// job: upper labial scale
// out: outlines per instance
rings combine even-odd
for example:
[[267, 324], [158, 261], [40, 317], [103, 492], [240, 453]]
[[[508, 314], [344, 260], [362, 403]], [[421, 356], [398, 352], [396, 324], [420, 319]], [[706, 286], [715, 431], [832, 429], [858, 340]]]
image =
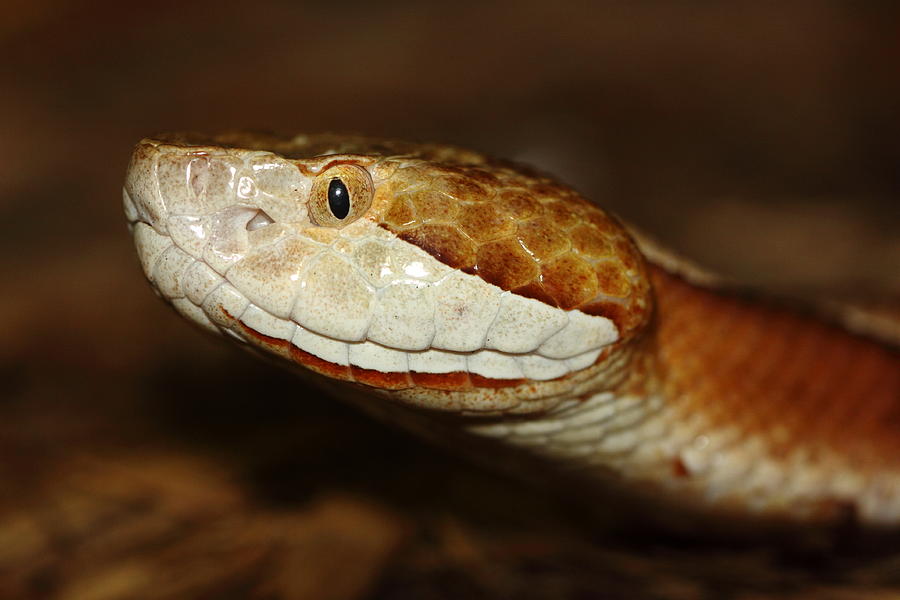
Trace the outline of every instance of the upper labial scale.
[[477, 276], [498, 287], [567, 310], [575, 309], [613, 319], [623, 337], [647, 321], [649, 290], [643, 260], [627, 233], [614, 219], [569, 188], [548, 179], [526, 175], [508, 167], [441, 165], [425, 162], [396, 169], [390, 180], [394, 195], [379, 219], [381, 226], [422, 249], [449, 266]]

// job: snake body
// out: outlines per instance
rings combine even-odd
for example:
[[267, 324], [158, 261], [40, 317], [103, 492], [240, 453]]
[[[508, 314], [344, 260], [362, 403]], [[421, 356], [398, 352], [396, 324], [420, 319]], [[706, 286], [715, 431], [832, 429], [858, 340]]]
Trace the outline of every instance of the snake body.
[[568, 187], [533, 170], [454, 147], [331, 135], [283, 137], [240, 133], [211, 137], [174, 133], [143, 140], [134, 149], [124, 188], [124, 205], [144, 272], [161, 296], [192, 322], [327, 380], [358, 404], [419, 424], [432, 422], [530, 454], [589, 488], [616, 485], [717, 514], [817, 523], [851, 515], [863, 523], [880, 526], [900, 525], [900, 358], [895, 350], [793, 310], [704, 285], [698, 271], [646, 242], [639, 245], [618, 221]]

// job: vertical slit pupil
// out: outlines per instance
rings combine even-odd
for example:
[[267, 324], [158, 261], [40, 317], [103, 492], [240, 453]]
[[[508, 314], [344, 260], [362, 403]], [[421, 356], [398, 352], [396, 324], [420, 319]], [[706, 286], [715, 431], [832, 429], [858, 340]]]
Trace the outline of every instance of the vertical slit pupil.
[[350, 208], [350, 199], [348, 191], [344, 183], [339, 178], [335, 178], [330, 181], [327, 193], [329, 208], [333, 215], [338, 219], [343, 219], [349, 214]]

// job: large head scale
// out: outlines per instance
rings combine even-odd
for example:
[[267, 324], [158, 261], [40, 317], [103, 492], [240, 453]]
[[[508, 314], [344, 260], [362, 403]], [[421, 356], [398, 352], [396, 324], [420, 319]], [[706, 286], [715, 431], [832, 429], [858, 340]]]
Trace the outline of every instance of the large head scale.
[[650, 295], [641, 257], [619, 223], [566, 187], [522, 168], [456, 148], [327, 135], [286, 138], [240, 134], [210, 138], [179, 134], [143, 140], [135, 149], [125, 183], [124, 204], [144, 271], [155, 287], [180, 313], [209, 330], [221, 332], [332, 378], [363, 385], [420, 406], [452, 410], [529, 412], [547, 406], [562, 394], [575, 395], [588, 388], [620, 348], [637, 335], [649, 319]]

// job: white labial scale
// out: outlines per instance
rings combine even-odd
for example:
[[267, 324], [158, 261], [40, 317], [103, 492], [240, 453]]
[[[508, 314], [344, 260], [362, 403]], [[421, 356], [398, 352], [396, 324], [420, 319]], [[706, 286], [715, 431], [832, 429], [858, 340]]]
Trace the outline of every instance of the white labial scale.
[[348, 344], [341, 341], [325, 337], [305, 329], [301, 326], [297, 326], [292, 341], [294, 346], [323, 360], [336, 364], [344, 366], [349, 365], [348, 348]]
[[539, 355], [531, 354], [517, 356], [516, 359], [522, 371], [527, 378], [539, 381], [551, 380], [565, 375], [568, 371], [565, 361], [549, 359]]
[[497, 379], [518, 379], [523, 377], [523, 372], [515, 357], [505, 354], [490, 350], [481, 350], [467, 356], [466, 361], [467, 369], [470, 373], [474, 373], [482, 376]]
[[[390, 245], [390, 250], [398, 277], [436, 283], [440, 281], [455, 271], [428, 254], [420, 248], [393, 237], [387, 241]], [[383, 231], [379, 229], [379, 233]]]
[[183, 274], [188, 266], [196, 260], [176, 246], [172, 245], [160, 255], [155, 264], [150, 278], [156, 285], [162, 295], [170, 300], [184, 296], [181, 284]]
[[246, 326], [258, 332], [270, 337], [282, 340], [291, 341], [293, 338], [296, 326], [293, 322], [277, 318], [259, 307], [251, 303], [245, 310], [240, 319]]
[[577, 371], [588, 367], [594, 364], [602, 351], [601, 349], [590, 351], [582, 354], [565, 360], [566, 365], [568, 370], [571, 372]]
[[301, 277], [299, 291], [291, 314], [292, 319], [306, 328], [323, 335], [344, 341], [362, 341], [366, 336], [374, 306], [374, 289], [368, 285], [353, 267], [334, 253], [329, 251], [310, 261], [309, 267]]
[[425, 373], [441, 373], [464, 372], [467, 370], [465, 355], [453, 352], [432, 349], [427, 351], [413, 352], [408, 353], [409, 371]]
[[471, 352], [482, 348], [487, 331], [498, 313], [500, 302], [500, 290], [474, 276], [458, 272], [454, 272], [434, 285], [435, 309], [435, 325], [436, 333], [431, 346], [441, 349], [464, 352]]
[[412, 280], [397, 280], [380, 290], [377, 295], [371, 322], [367, 335], [368, 340], [396, 349], [413, 351], [427, 349], [431, 344], [435, 334], [434, 315], [435, 309], [432, 291], [429, 283]]
[[206, 216], [178, 215], [170, 215], [168, 219], [168, 232], [175, 244], [189, 254], [197, 258], [201, 256], [209, 240], [210, 217]]
[[301, 276], [314, 257], [323, 252], [325, 247], [297, 236], [281, 239], [266, 247], [252, 251], [242, 260], [236, 263], [227, 273], [227, 279], [253, 303], [280, 318], [289, 320], [301, 283]]
[[193, 303], [187, 298], [174, 298], [171, 302], [176, 311], [184, 317], [205, 329], [214, 333], [219, 333], [218, 327], [213, 323], [209, 319], [200, 307]]
[[213, 322], [222, 327], [228, 328], [233, 325], [233, 319], [240, 319], [249, 304], [247, 298], [226, 282], [212, 290], [202, 303], [202, 308], [204, 312]]
[[133, 234], [140, 262], [143, 270], [147, 278], [151, 279], [154, 267], [159, 257], [169, 248], [174, 244], [168, 236], [159, 234], [150, 226], [142, 222], [135, 223]]
[[362, 368], [376, 370], [384, 373], [393, 372], [405, 372], [409, 370], [406, 352], [392, 349], [371, 342], [349, 343], [349, 363]]
[[182, 288], [185, 296], [194, 304], [200, 306], [210, 292], [222, 283], [225, 280], [207, 265], [201, 261], [195, 261], [186, 269], [182, 277]]
[[485, 341], [485, 347], [511, 353], [521, 353], [532, 352], [567, 324], [569, 320], [566, 312], [533, 299], [522, 297], [507, 291], [502, 293], [498, 315], [488, 330]]
[[392, 245], [384, 240], [366, 238], [355, 243], [352, 252], [352, 259], [354, 264], [359, 271], [373, 287], [381, 288], [396, 280], [401, 274], [399, 266], [396, 264]]
[[563, 359], [573, 357], [591, 350], [602, 348], [618, 340], [618, 333], [612, 321], [604, 317], [588, 315], [576, 310], [566, 312], [570, 320], [567, 325], [539, 346], [538, 353], [549, 358]]

